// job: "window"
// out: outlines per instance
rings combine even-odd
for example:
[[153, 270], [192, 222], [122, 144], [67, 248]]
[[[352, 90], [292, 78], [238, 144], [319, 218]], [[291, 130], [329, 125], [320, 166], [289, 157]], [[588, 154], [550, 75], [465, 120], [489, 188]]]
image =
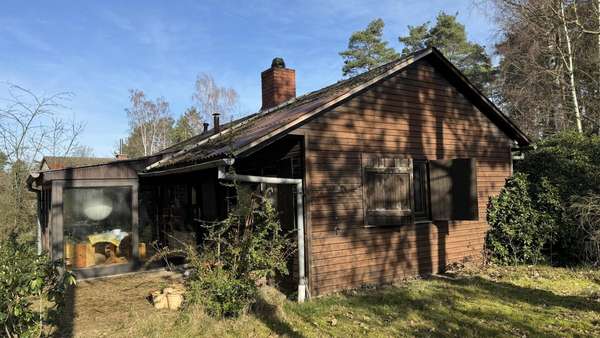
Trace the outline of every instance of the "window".
[[427, 161], [421, 160], [415, 160], [413, 163], [413, 167], [414, 211], [415, 220], [426, 220], [430, 219], [429, 202], [429, 189], [428, 168]]
[[64, 241], [64, 257], [68, 268], [84, 268], [93, 266], [126, 263], [132, 259], [132, 192], [130, 187], [86, 187], [84, 188], [65, 188], [63, 192], [63, 219]]
[[442, 221], [453, 220], [478, 220], [478, 206], [476, 174], [476, 159], [433, 160], [435, 161], [405, 159], [397, 157], [368, 154], [362, 154], [364, 213], [365, 224], [369, 226], [400, 225], [422, 220]]
[[363, 171], [365, 202], [366, 206], [365, 211], [365, 219], [367, 225], [389, 225], [409, 223], [412, 219], [411, 186], [411, 179], [412, 173], [410, 160], [405, 159], [364, 154], [363, 159]]

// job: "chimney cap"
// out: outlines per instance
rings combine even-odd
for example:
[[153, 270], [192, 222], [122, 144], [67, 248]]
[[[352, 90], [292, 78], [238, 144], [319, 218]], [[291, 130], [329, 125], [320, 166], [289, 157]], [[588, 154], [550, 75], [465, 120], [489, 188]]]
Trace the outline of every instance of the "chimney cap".
[[272, 61], [271, 68], [285, 68], [285, 62], [283, 58], [281, 57], [275, 57]]

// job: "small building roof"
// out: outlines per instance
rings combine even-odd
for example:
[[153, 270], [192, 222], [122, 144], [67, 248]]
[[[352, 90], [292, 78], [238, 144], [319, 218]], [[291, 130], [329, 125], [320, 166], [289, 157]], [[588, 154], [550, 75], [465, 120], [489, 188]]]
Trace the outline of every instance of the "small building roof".
[[115, 160], [114, 158], [96, 157], [86, 157], [64, 156], [45, 156], [40, 163], [40, 169], [38, 169], [42, 171], [49, 170], [53, 170], [76, 167], [101, 164], [110, 162]]

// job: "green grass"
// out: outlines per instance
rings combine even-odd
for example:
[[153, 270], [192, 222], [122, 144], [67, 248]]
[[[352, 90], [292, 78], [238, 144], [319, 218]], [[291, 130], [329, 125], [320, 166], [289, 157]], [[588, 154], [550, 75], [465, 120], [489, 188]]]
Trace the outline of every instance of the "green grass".
[[110, 317], [99, 323], [98, 315], [86, 294], [98, 288], [110, 292], [110, 298], [129, 292], [142, 294], [163, 281], [153, 280], [148, 276], [141, 282], [134, 277], [111, 280], [112, 285], [79, 286], [82, 299], [74, 301], [76, 307], [85, 305], [86, 309], [76, 317], [70, 331], [76, 336], [98, 336], [104, 333], [108, 336], [185, 337], [192, 336], [272, 336], [311, 337], [334, 336], [344, 337], [361, 336], [437, 336], [456, 337], [507, 336], [530, 337], [597, 336], [600, 332], [600, 271], [589, 269], [566, 269], [541, 266], [529, 267], [523, 266], [514, 268], [489, 268], [483, 271], [462, 272], [454, 275], [412, 280], [393, 286], [355, 291], [323, 297], [300, 305], [290, 301], [272, 289], [263, 290], [261, 300], [252, 312], [237, 319], [217, 320], [206, 316], [200, 308], [181, 312], [156, 311], [147, 302], [132, 298], [133, 294], [125, 295], [129, 302], [121, 304], [103, 297], [104, 304], [116, 305], [121, 311], [112, 312], [100, 309]]

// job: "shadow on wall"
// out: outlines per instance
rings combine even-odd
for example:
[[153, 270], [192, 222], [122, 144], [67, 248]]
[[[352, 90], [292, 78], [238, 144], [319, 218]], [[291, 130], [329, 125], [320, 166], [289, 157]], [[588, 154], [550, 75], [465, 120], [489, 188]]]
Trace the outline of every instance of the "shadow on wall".
[[[413, 274], [428, 274], [443, 271], [448, 262], [468, 253], [452, 235], [456, 231], [461, 231], [460, 237], [471, 236], [483, 244], [482, 221], [486, 198], [479, 198], [478, 212], [480, 221], [460, 222], [449, 221], [389, 227], [363, 228], [361, 153], [384, 153], [429, 160], [461, 158], [477, 158], [479, 174], [483, 170], [496, 170], [508, 172], [510, 156], [505, 138], [486, 117], [473, 106], [439, 72], [431, 70], [433, 65], [423, 62], [411, 66], [393, 78], [384, 81], [379, 85], [360, 94], [316, 119], [304, 127], [309, 133], [307, 164], [311, 182], [310, 198], [312, 233], [312, 282], [318, 293], [365, 284], [387, 282]], [[478, 188], [482, 197], [499, 189], [501, 184], [487, 180]], [[470, 188], [453, 184], [452, 189]], [[460, 209], [455, 203], [452, 209]]]

